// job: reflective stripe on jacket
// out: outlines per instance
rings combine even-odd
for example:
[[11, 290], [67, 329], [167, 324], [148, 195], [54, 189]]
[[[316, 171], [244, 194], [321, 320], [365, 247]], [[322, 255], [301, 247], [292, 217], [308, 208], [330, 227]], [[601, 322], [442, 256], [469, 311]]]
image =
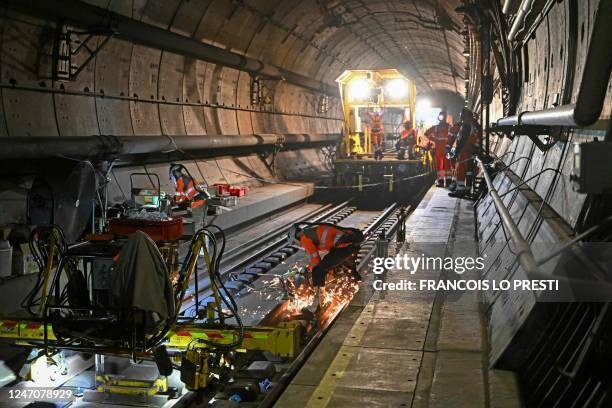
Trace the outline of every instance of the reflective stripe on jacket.
[[352, 233], [352, 231], [348, 229], [343, 229], [325, 224], [323, 224], [304, 229], [300, 241], [301, 245], [305, 249], [309, 256], [309, 263], [308, 267], [311, 269], [322, 261], [319, 252], [320, 251], [328, 251], [334, 248], [343, 248], [351, 245], [352, 241], [346, 241], [342, 238], [348, 238]]
[[429, 128], [426, 133], [427, 138], [434, 143], [435, 147], [440, 149], [444, 149], [445, 145], [449, 144], [449, 134], [450, 126], [446, 123], [440, 125], [436, 125]]
[[174, 198], [175, 199], [175, 203], [179, 204], [185, 201], [191, 202], [191, 208], [195, 208], [201, 205], [205, 202], [198, 191], [195, 186], [194, 180], [193, 180], [183, 175], [176, 179], [176, 190]]

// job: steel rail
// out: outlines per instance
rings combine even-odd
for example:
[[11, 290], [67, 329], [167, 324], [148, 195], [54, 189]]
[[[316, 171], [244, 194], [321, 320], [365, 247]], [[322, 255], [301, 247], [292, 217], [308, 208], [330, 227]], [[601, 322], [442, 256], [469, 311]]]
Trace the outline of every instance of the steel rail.
[[[272, 232], [270, 237], [262, 241], [262, 239], [255, 239], [249, 247], [251, 251], [254, 247], [259, 247], [263, 244], [270, 243], [263, 248], [258, 249], [250, 258], [240, 260], [227, 267], [222, 269], [221, 274], [234, 272], [254, 261], [254, 259], [261, 258], [264, 254], [272, 252], [283, 246], [282, 244], [287, 242], [286, 234], [295, 222], [318, 222], [338, 214], [343, 210], [348, 208], [349, 201], [345, 201], [326, 212], [314, 214], [309, 216], [303, 217], [288, 224], [276, 230], [276, 233]], [[241, 254], [249, 253], [249, 249], [244, 249]]]
[[[266, 257], [272, 256], [276, 252], [286, 246], [287, 240], [285, 234], [295, 222], [321, 222], [333, 217], [340, 213], [344, 210], [348, 210], [350, 200], [342, 203], [325, 212], [303, 217], [284, 226], [276, 230], [277, 234], [268, 240], [268, 244], [254, 252], [250, 252], [254, 248], [261, 245], [262, 242], [260, 238], [256, 239], [238, 254], [234, 254], [233, 257], [239, 260], [221, 269], [220, 274], [226, 279], [230, 274], [243, 268], [252, 267], [259, 262], [264, 261]], [[197, 294], [200, 299], [205, 299], [210, 293], [210, 280], [206, 277], [199, 286]], [[183, 303], [183, 311], [190, 309], [194, 306], [193, 300], [195, 296], [194, 285], [191, 283], [188, 289], [188, 294]], [[245, 256], [241, 260], [240, 256]], [[229, 280], [225, 279], [226, 283]]]
[[282, 225], [271, 231], [266, 232], [265, 236], [256, 238], [232, 248], [225, 253], [221, 262], [221, 269], [223, 270], [230, 262], [230, 260], [235, 260], [244, 257], [245, 254], [264, 244], [269, 242], [281, 234], [286, 234], [294, 222], [302, 222], [316, 216], [329, 209], [333, 204], [327, 204], [302, 216], [288, 224]]
[[[367, 266], [370, 259], [376, 250], [376, 242], [380, 234], [384, 229], [386, 240], [395, 234], [399, 221], [399, 209], [396, 207], [393, 208], [389, 208], [385, 217], [381, 217], [371, 225], [371, 232], [366, 244], [362, 245], [369, 250], [362, 255], [358, 265], [358, 269], [361, 270]], [[407, 207], [407, 212], [410, 212], [410, 207]]]
[[[287, 369], [271, 390], [269, 390], [263, 400], [259, 403], [258, 407], [268, 408], [273, 406], [309, 357], [325, 335], [335, 320], [351, 302], [347, 302], [325, 321], [317, 330], [297, 357], [292, 361]], [[370, 238], [374, 237], [374, 234], [382, 228], [388, 220], [397, 214], [397, 204], [393, 204], [383, 210], [364, 231]], [[357, 269], [361, 272], [368, 263], [364, 261], [369, 257], [366, 256], [358, 265]], [[388, 237], [392, 236], [397, 225], [397, 218], [394, 222], [395, 228], [390, 228]], [[368, 254], [372, 254], [371, 250]]]

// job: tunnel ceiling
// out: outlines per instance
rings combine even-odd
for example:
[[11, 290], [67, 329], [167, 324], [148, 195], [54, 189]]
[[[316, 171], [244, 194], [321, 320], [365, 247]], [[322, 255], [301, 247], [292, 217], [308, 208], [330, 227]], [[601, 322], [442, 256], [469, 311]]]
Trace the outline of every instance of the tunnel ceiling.
[[[415, 80], [420, 91], [433, 90], [447, 90], [458, 93], [463, 93], [463, 44], [460, 34], [459, 17], [454, 10], [460, 1], [439, 2], [435, 1], [400, 0], [373, 1], [369, 0], [339, 0], [337, 1], [321, 1], [321, 7], [325, 14], [328, 24], [348, 31], [355, 40], [365, 44], [367, 48], [363, 55], [377, 55], [384, 65], [396, 67]], [[353, 55], [349, 61], [353, 65], [360, 65], [360, 55]]]
[[[0, 57], [0, 136], [76, 136], [111, 135], [115, 136], [297, 134], [338, 134], [341, 130], [343, 119], [341, 105], [334, 96], [337, 86], [334, 80], [346, 69], [396, 68], [415, 81], [419, 92], [451, 92], [463, 100], [465, 81], [461, 17], [455, 11], [461, 0], [434, 1], [429, 0], [102, 0], [6, 0], [12, 7], [0, 21], [1, 50]], [[98, 52], [94, 55], [75, 45], [71, 67], [78, 67], [80, 74], [67, 78], [53, 77], [53, 32], [58, 27], [70, 31], [72, 44], [79, 44], [93, 37]], [[253, 67], [260, 67], [259, 60], [276, 75], [262, 75], [261, 95], [252, 98]], [[327, 88], [321, 84], [334, 85], [328, 105], [322, 95]], [[201, 42], [214, 47], [200, 46], [208, 52], [192, 52]], [[246, 60], [235, 54], [248, 55], [249, 67], [238, 61]], [[231, 54], [233, 59], [214, 58], [220, 54]], [[139, 29], [142, 36], [130, 36]]]
[[143, 21], [222, 46], [309, 76], [330, 83], [345, 69], [357, 68], [396, 67], [415, 81], [419, 91], [445, 90], [464, 95], [464, 70], [463, 43], [460, 34], [460, 16], [453, 10], [460, 4], [459, 0], [436, 1], [427, 0], [176, 0], [88, 0], [87, 2]]

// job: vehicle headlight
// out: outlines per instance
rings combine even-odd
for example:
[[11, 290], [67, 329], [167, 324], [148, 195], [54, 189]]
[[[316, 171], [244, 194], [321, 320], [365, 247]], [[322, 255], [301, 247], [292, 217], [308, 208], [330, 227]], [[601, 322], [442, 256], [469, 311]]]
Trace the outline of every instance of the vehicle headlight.
[[385, 87], [385, 91], [388, 98], [396, 100], [404, 98], [408, 96], [408, 89], [407, 82], [402, 79], [397, 78], [387, 81]]
[[368, 81], [364, 79], [354, 79], [349, 85], [349, 98], [352, 100], [364, 100], [369, 99], [372, 89]]

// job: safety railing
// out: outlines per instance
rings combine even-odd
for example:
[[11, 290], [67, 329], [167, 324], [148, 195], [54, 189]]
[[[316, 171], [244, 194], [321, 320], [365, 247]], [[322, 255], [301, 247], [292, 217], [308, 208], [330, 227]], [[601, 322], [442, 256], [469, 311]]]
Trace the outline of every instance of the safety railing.
[[516, 255], [519, 263], [528, 276], [539, 276], [539, 268], [529, 244], [523, 236], [518, 227], [512, 218], [509, 211], [504, 204], [502, 199], [494, 186], [491, 178], [486, 169], [485, 165], [480, 158], [476, 157], [476, 161], [483, 175], [497, 212], [516, 250]]

